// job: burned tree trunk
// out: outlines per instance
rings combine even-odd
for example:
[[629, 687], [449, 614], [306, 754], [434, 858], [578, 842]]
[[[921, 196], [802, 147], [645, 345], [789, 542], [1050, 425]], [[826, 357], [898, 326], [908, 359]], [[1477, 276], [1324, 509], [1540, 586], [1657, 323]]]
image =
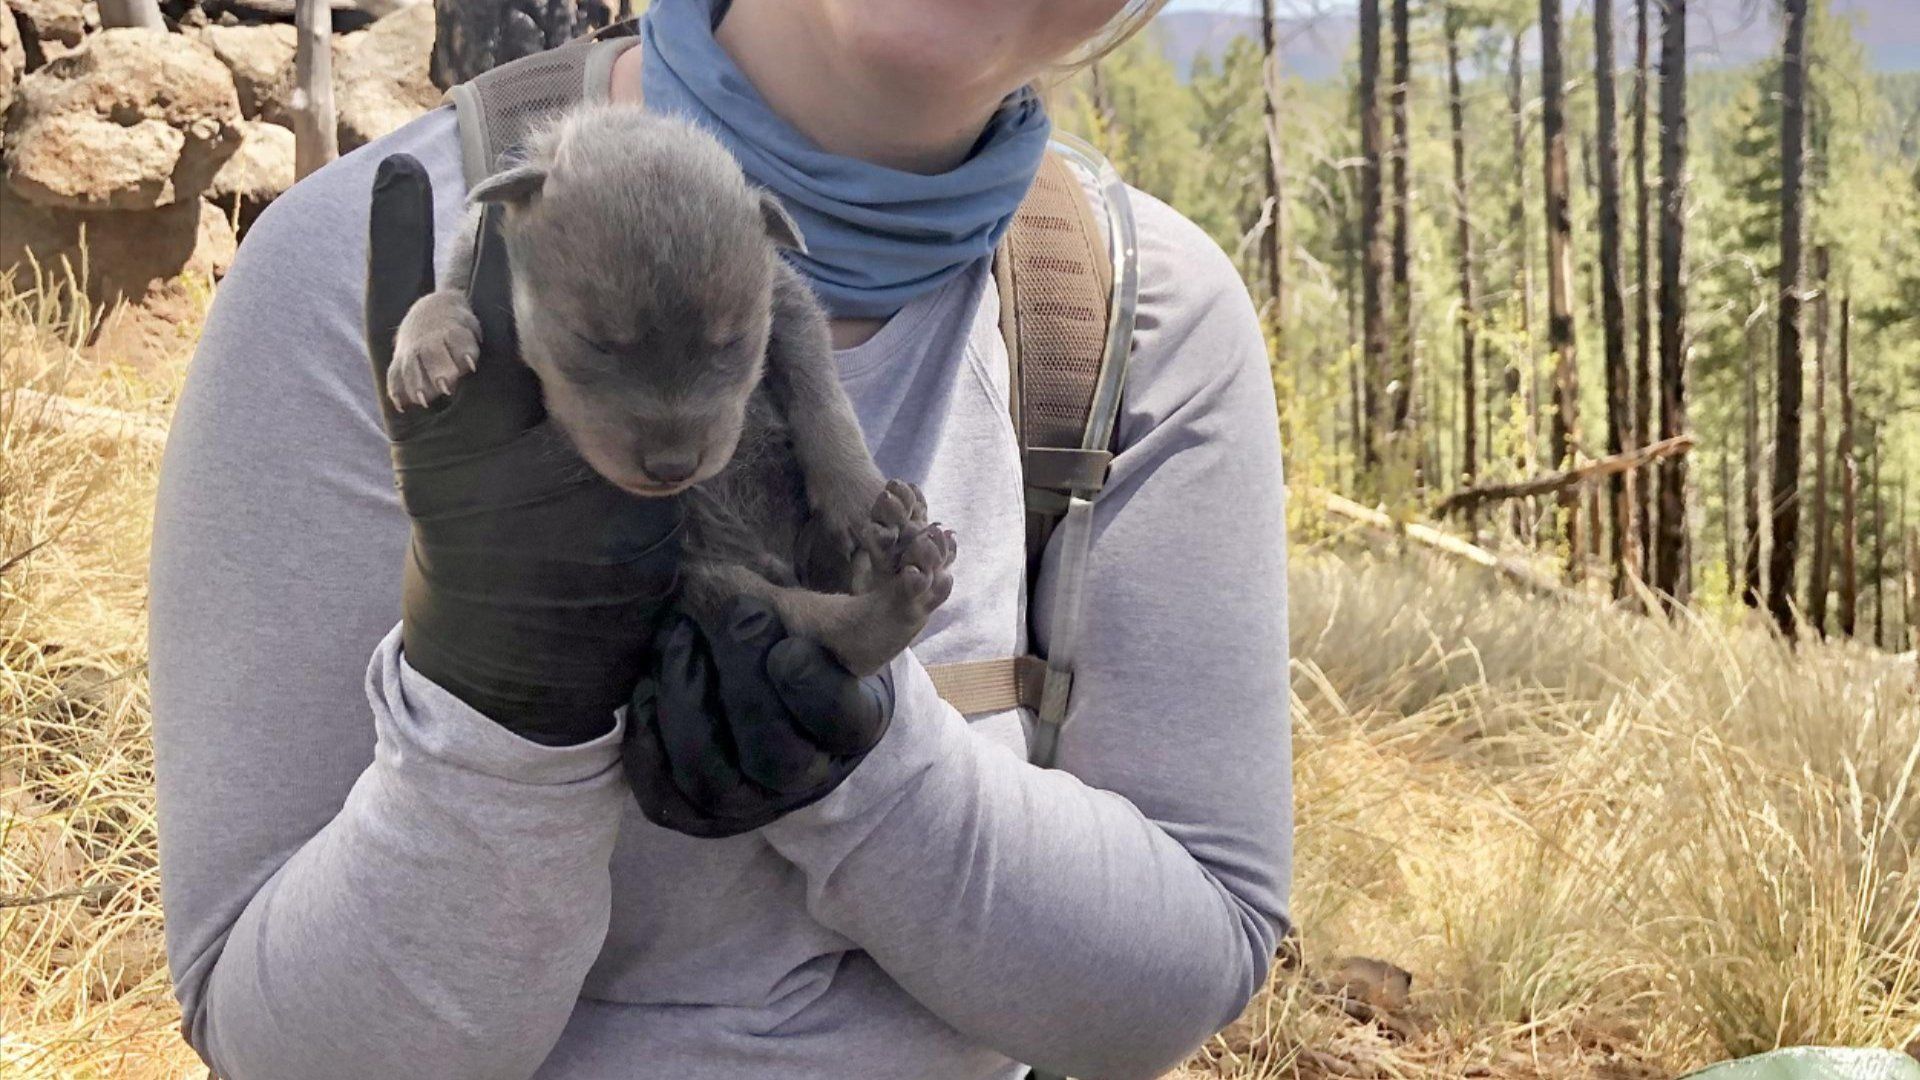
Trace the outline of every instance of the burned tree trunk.
[[1737, 531], [1734, 510], [1736, 503], [1731, 464], [1733, 453], [1731, 445], [1724, 445], [1720, 459], [1720, 488], [1722, 497], [1723, 545], [1723, 556], [1726, 569], [1726, 593], [1730, 598], [1739, 593], [1739, 576], [1736, 569], [1739, 561], [1739, 535]]
[[[1851, 298], [1843, 297], [1840, 304], [1840, 316], [1837, 382], [1840, 404], [1840, 423], [1835, 453], [1841, 490], [1841, 528], [1838, 621], [1843, 636], [1854, 637], [1857, 629], [1858, 593], [1857, 557], [1858, 533], [1858, 495], [1857, 468], [1854, 458], [1855, 420], [1851, 365]], [[1877, 429], [1873, 449], [1876, 544], [1880, 543], [1883, 522], [1879, 518], [1879, 449]], [[1882, 566], [1876, 557], [1876, 571]]]
[[1409, 0], [1392, 0], [1393, 44], [1393, 81], [1388, 92], [1392, 119], [1392, 222], [1393, 354], [1394, 375], [1389, 384], [1392, 412], [1392, 431], [1395, 441], [1400, 443], [1417, 478], [1423, 471], [1418, 463], [1427, 456], [1420, 448], [1415, 420], [1420, 393], [1413, 327], [1411, 267], [1410, 140], [1408, 101], [1411, 80]]
[[1529, 226], [1526, 208], [1528, 167], [1526, 158], [1525, 91], [1523, 56], [1523, 35], [1516, 31], [1510, 47], [1507, 85], [1512, 152], [1515, 174], [1513, 199], [1508, 208], [1508, 229], [1513, 250], [1513, 279], [1520, 333], [1514, 361], [1507, 373], [1508, 394], [1518, 401], [1527, 425], [1515, 463], [1523, 471], [1532, 471], [1538, 440], [1537, 417], [1530, 401], [1518, 400], [1531, 388], [1535, 363], [1532, 334], [1533, 281], [1531, 272]]
[[1477, 355], [1478, 311], [1474, 277], [1474, 260], [1465, 133], [1465, 110], [1459, 67], [1457, 11], [1450, 5], [1444, 16], [1455, 207], [1457, 272], [1460, 294], [1460, 350], [1462, 370], [1462, 475], [1469, 486], [1477, 475], [1478, 440], [1476, 431]]
[[[1608, 434], [1608, 454], [1619, 455], [1631, 444], [1630, 376], [1626, 358], [1624, 290], [1621, 275], [1620, 193], [1614, 64], [1614, 21], [1612, 0], [1594, 0], [1596, 52], [1597, 158], [1599, 205], [1601, 318], [1604, 337]], [[1629, 579], [1639, 577], [1632, 491], [1638, 476], [1629, 471], [1612, 477], [1608, 486], [1614, 595], [1619, 599], [1630, 594]]]
[[[1687, 426], [1685, 332], [1685, 180], [1687, 164], [1686, 0], [1665, 0], [1663, 11], [1660, 97], [1661, 147], [1661, 220], [1659, 302], [1661, 390], [1660, 435], [1666, 439], [1682, 433]], [[1681, 455], [1661, 463], [1654, 588], [1676, 605], [1685, 605], [1691, 589], [1686, 510], [1687, 458]]]
[[1746, 606], [1759, 609], [1764, 601], [1764, 536], [1761, 520], [1764, 501], [1761, 494], [1762, 468], [1758, 372], [1763, 359], [1763, 346], [1757, 329], [1757, 313], [1748, 319], [1745, 326], [1746, 348], [1743, 365], [1744, 444], [1745, 464], [1744, 516], [1745, 546], [1743, 552], [1742, 599]]
[[1367, 437], [1364, 444], [1366, 467], [1377, 472], [1381, 461], [1382, 428], [1389, 418], [1382, 415], [1388, 362], [1387, 330], [1382, 293], [1386, 275], [1386, 250], [1381, 230], [1382, 192], [1382, 157], [1378, 85], [1380, 50], [1380, 0], [1361, 0], [1359, 7], [1360, 50], [1358, 87], [1362, 160], [1361, 237], [1363, 252], [1362, 283], [1367, 416]]
[[[1544, 185], [1548, 270], [1549, 346], [1555, 357], [1554, 412], [1550, 430], [1549, 453], [1556, 468], [1572, 465], [1580, 438], [1578, 410], [1578, 374], [1574, 332], [1572, 228], [1569, 203], [1569, 176], [1564, 107], [1564, 81], [1560, 35], [1561, 0], [1540, 0], [1543, 107]], [[1564, 492], [1559, 506], [1569, 548], [1570, 571], [1577, 573], [1581, 562], [1577, 496]]]
[[578, 13], [575, 0], [435, 0], [436, 32], [428, 74], [435, 86], [445, 89], [504, 63], [558, 46], [574, 35]]
[[1831, 575], [1832, 524], [1830, 502], [1827, 409], [1827, 345], [1830, 307], [1826, 283], [1829, 267], [1829, 253], [1825, 246], [1815, 249], [1813, 272], [1815, 281], [1813, 350], [1815, 375], [1814, 416], [1814, 451], [1812, 547], [1809, 565], [1806, 615], [1815, 633], [1825, 636]]
[[[1652, 262], [1650, 220], [1650, 193], [1647, 169], [1647, 134], [1651, 92], [1648, 7], [1651, 0], [1636, 0], [1636, 62], [1633, 131], [1633, 166], [1635, 182], [1636, 217], [1634, 333], [1635, 351], [1633, 373], [1634, 395], [1633, 420], [1633, 444], [1644, 447], [1652, 439], [1652, 384], [1656, 381], [1652, 367], [1652, 337], [1651, 318], [1653, 295], [1650, 279]], [[1649, 576], [1653, 540], [1652, 477], [1642, 477], [1634, 490], [1637, 549], [1642, 559], [1642, 574]]]
[[1782, 168], [1781, 211], [1781, 254], [1777, 332], [1775, 453], [1772, 512], [1773, 540], [1767, 607], [1781, 633], [1791, 638], [1795, 628], [1794, 591], [1800, 515], [1799, 487], [1803, 370], [1800, 327], [1803, 223], [1802, 194], [1806, 138], [1805, 124], [1807, 0], [1784, 0], [1785, 40], [1783, 63], [1781, 148]]

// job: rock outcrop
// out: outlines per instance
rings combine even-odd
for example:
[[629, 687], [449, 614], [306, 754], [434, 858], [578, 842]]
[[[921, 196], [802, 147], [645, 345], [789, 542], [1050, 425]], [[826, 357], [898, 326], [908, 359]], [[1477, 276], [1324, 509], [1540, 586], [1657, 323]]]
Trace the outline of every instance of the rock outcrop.
[[16, 16], [4, 3], [0, 3], [0, 118], [4, 117], [14, 96], [16, 85], [24, 72], [26, 64], [26, 53], [18, 29]]
[[351, 44], [338, 52], [334, 77], [340, 148], [342, 154], [392, 131], [440, 103], [441, 93], [427, 75], [436, 30], [432, 5], [417, 4], [377, 20], [370, 28], [350, 38]]
[[193, 199], [208, 187], [218, 169], [240, 144], [239, 107], [231, 75], [207, 46], [182, 35], [143, 29], [113, 29], [92, 36], [85, 46], [24, 78], [9, 114], [5, 139], [7, 184], [20, 198], [44, 206], [82, 210], [147, 210]]
[[248, 26], [209, 26], [200, 31], [200, 38], [230, 71], [243, 117], [288, 126], [292, 124], [290, 111], [296, 43], [295, 29], [286, 23]]
[[[238, 233], [294, 181], [295, 160], [292, 107], [296, 43], [289, 2], [278, 0], [178, 0], [165, 6], [171, 30], [101, 29], [93, 0], [0, 0], [0, 274], [19, 288], [45, 287], [63, 295], [79, 284], [97, 327], [96, 345], [120, 358], [177, 354], [235, 253]], [[335, 0], [334, 87], [342, 152], [385, 134], [439, 103], [440, 93], [427, 79], [435, 26], [433, 5], [419, 0]]]

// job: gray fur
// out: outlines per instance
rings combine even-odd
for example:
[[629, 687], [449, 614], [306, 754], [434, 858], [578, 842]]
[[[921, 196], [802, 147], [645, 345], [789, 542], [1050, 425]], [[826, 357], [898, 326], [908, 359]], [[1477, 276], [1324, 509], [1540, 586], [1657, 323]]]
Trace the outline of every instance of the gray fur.
[[466, 297], [482, 202], [501, 204], [521, 357], [539, 378], [549, 413], [589, 465], [614, 484], [645, 496], [682, 495], [689, 512], [683, 565], [686, 601], [698, 617], [719, 617], [732, 598], [746, 593], [772, 603], [790, 630], [819, 640], [857, 674], [872, 673], [905, 648], [952, 589], [953, 534], [929, 522], [919, 490], [879, 475], [836, 374], [826, 320], [803, 280], [777, 257], [776, 247], [805, 248], [798, 228], [773, 196], [750, 186], [724, 147], [693, 127], [620, 104], [577, 108], [531, 141], [524, 161], [475, 185], [472, 212], [435, 291], [413, 305], [399, 329], [388, 390], [398, 408], [424, 407], [444, 396], [476, 363], [480, 330]]

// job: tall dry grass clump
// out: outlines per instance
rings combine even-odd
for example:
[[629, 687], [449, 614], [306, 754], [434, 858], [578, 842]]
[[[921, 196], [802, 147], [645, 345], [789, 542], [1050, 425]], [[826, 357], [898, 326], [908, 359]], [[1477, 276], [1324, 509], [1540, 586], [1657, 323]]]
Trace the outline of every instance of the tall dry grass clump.
[[1416, 973], [1413, 1017], [1397, 1031], [1335, 1023], [1310, 1002], [1303, 1025], [1300, 979], [1283, 975], [1266, 1010], [1211, 1048], [1219, 1071], [1229, 1076], [1670, 1076], [1713, 1060], [1795, 1043], [1899, 1047], [1920, 1034], [1920, 720], [1911, 669], [1851, 644], [1782, 644], [1761, 629], [1695, 617], [1676, 624], [1575, 604], [1541, 603], [1423, 560], [1341, 559], [1305, 553], [1292, 572], [1299, 824], [1296, 904], [1310, 966], [1353, 951], [1391, 959]]
[[[192, 1056], [179, 1047], [164, 969], [152, 800], [152, 767], [144, 659], [144, 557], [162, 421], [177, 363], [151, 377], [96, 362], [83, 353], [92, 318], [70, 279], [48, 273], [34, 290], [16, 291], [0, 279], [0, 1073], [10, 1077], [179, 1075]], [[94, 404], [80, 410], [66, 404], [77, 397]]]

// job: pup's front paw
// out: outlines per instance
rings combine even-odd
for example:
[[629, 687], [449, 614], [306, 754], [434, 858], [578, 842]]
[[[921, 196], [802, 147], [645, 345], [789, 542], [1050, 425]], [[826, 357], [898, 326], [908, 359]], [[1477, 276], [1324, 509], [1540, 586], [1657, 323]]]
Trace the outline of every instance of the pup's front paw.
[[480, 326], [462, 291], [445, 288], [422, 297], [411, 306], [397, 331], [393, 358], [387, 373], [388, 394], [397, 410], [427, 406], [451, 393], [456, 381], [476, 368], [480, 342]]

